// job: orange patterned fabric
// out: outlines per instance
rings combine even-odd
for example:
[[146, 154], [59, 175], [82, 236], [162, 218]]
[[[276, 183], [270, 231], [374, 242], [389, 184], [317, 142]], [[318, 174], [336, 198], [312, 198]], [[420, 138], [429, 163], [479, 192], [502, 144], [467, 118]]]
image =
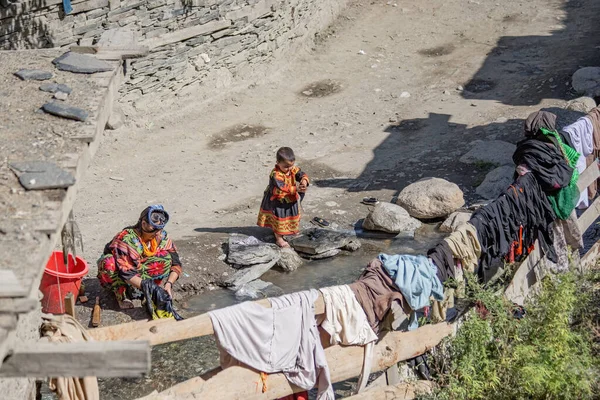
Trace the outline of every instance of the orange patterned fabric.
[[276, 234], [283, 235], [289, 235], [298, 233], [300, 224], [299, 197], [297, 186], [302, 180], [309, 182], [309, 177], [296, 166], [292, 167], [287, 173], [283, 172], [276, 164], [270, 175], [269, 184], [265, 191], [258, 217], [257, 225], [263, 227], [271, 228]]

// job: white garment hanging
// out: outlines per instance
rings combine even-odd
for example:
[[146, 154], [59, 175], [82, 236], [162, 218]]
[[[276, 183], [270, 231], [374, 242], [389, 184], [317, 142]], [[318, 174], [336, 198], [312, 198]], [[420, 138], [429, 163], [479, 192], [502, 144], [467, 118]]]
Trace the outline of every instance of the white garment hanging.
[[[586, 157], [594, 152], [593, 137], [593, 126], [589, 117], [582, 117], [572, 124], [562, 129], [563, 132], [568, 134], [575, 150], [581, 155], [576, 165], [577, 170], [581, 173], [586, 169]], [[580, 208], [585, 208], [589, 207], [589, 201], [587, 187], [580, 194], [580, 198], [577, 207]]]

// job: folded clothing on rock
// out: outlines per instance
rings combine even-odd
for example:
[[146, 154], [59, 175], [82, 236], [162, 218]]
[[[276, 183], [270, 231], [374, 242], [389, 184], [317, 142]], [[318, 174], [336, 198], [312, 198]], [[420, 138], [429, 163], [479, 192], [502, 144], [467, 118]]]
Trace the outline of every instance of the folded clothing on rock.
[[221, 356], [220, 362], [223, 369], [240, 362], [261, 372], [270, 373], [282, 372], [289, 382], [305, 390], [318, 386], [318, 400], [334, 400], [334, 394], [330, 379], [329, 371], [314, 315], [314, 303], [318, 296], [318, 290], [309, 290], [270, 299], [272, 307], [267, 308], [255, 303], [248, 302], [209, 312]]

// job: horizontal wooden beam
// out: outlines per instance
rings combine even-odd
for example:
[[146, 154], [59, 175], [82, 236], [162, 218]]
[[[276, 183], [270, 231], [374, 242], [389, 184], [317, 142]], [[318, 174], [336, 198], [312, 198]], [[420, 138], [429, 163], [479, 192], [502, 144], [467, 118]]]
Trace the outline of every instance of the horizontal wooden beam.
[[[283, 397], [302, 390], [289, 384], [284, 375], [280, 373], [269, 375], [267, 381], [267, 391], [262, 394], [259, 372], [240, 366], [234, 366], [206, 376], [194, 378], [176, 385], [161, 393], [154, 393], [142, 399], [147, 400], [228, 399], [261, 400], [270, 400]], [[401, 361], [413, 358], [428, 351], [440, 343], [442, 339], [455, 333], [455, 325], [444, 323], [431, 325], [427, 325], [408, 332], [389, 332], [375, 345], [372, 362], [372, 372], [381, 371]], [[357, 346], [332, 346], [325, 350], [332, 382], [340, 382], [360, 375], [362, 367], [364, 351], [363, 347]]]
[[578, 221], [581, 232], [584, 233], [589, 227], [598, 217], [600, 214], [600, 196], [593, 201], [593, 202], [583, 214], [579, 217]]
[[151, 365], [150, 345], [146, 342], [136, 341], [123, 341], [110, 343], [92, 342], [62, 343], [49, 343], [41, 342], [17, 348], [8, 354], [0, 368], [0, 377], [33, 377], [37, 378], [56, 377], [83, 377], [87, 376], [108, 377], [139, 377], [149, 372]]
[[[89, 331], [90, 335], [97, 341], [133, 340], [142, 340], [147, 341], [153, 345], [210, 335], [214, 333], [212, 323], [208, 314], [204, 314], [179, 321], [172, 319], [164, 319], [145, 321], [139, 321], [111, 326], [95, 329]], [[321, 314], [324, 312], [324, 304], [321, 295], [315, 302], [315, 314]], [[270, 305], [269, 299], [263, 299], [255, 302], [268, 308]]]
[[423, 394], [431, 394], [434, 385], [432, 381], [419, 380], [421, 381], [400, 383], [395, 385], [380, 387], [365, 391], [353, 396], [347, 397], [346, 400], [387, 400], [391, 399], [396, 400], [412, 400]]

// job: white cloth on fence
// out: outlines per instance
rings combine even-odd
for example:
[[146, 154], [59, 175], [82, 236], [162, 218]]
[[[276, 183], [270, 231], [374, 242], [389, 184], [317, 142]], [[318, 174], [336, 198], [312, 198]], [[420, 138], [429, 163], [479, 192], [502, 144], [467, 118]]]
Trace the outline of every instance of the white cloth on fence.
[[[580, 174], [586, 170], [586, 157], [593, 153], [594, 149], [593, 135], [594, 129], [591, 120], [587, 117], [581, 117], [574, 123], [567, 126], [562, 129], [563, 132], [568, 134], [575, 150], [581, 155], [578, 160], [576, 167]], [[589, 207], [589, 201], [587, 187], [581, 192], [579, 201], [577, 205], [578, 208], [585, 208]]]
[[282, 372], [291, 383], [307, 391], [316, 385], [318, 389], [317, 400], [335, 400], [326, 358], [322, 347], [314, 313], [314, 303], [318, 296], [317, 290], [309, 290], [269, 299], [273, 308], [267, 308], [253, 302], [249, 302], [209, 312], [221, 354], [221, 366], [225, 368], [232, 363], [231, 357], [261, 372], [270, 373]]
[[370, 373], [372, 362], [372, 356], [374, 343], [378, 338], [376, 334], [371, 327], [364, 311], [353, 292], [348, 285], [343, 285], [319, 289], [323, 297], [326, 312], [317, 318], [317, 322], [325, 332], [329, 333], [331, 345], [341, 344], [344, 345], [358, 345], [365, 346], [363, 363], [361, 373], [357, 387], [357, 392], [361, 392], [366, 386]]
[[356, 297], [348, 285], [343, 285], [319, 289], [323, 296], [325, 307], [325, 313], [321, 315], [317, 318], [317, 323], [330, 335], [331, 339], [330, 344], [355, 345], [363, 345], [378, 340], [377, 336], [369, 324], [367, 317]]

